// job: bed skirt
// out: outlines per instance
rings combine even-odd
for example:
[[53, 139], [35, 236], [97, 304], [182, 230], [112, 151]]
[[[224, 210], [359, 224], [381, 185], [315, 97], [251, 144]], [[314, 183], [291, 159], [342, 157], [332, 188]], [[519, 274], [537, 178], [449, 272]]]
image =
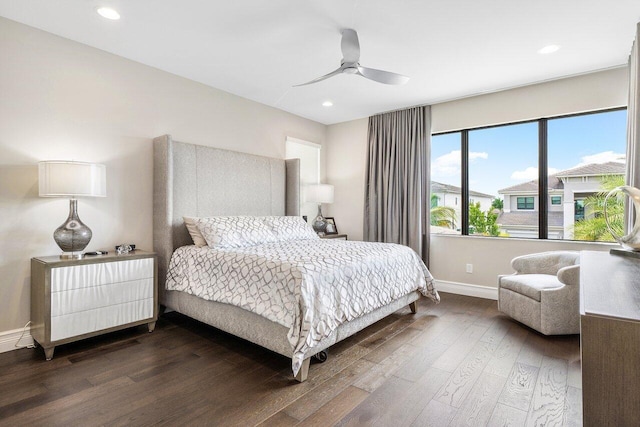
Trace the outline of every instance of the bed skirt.
[[[164, 303], [166, 307], [197, 320], [266, 348], [289, 358], [293, 356], [293, 349], [287, 338], [288, 328], [242, 308], [227, 304], [203, 299], [184, 292], [166, 290], [165, 294]], [[421, 295], [418, 291], [414, 291], [398, 299], [361, 317], [340, 325], [333, 333], [305, 353], [305, 359], [356, 333], [383, 318], [419, 299]]]

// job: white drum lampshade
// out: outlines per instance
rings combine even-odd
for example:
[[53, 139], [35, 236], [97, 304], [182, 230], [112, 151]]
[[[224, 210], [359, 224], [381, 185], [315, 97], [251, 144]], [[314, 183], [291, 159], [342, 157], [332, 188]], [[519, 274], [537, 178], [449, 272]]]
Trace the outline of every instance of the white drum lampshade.
[[312, 224], [313, 228], [318, 234], [323, 235], [325, 234], [327, 223], [322, 213], [321, 208], [321, 203], [334, 203], [334, 186], [326, 184], [309, 185], [306, 190], [306, 201], [311, 202], [318, 203], [318, 213]]
[[307, 186], [306, 199], [308, 202], [321, 203], [334, 203], [334, 186], [326, 184], [317, 184]]
[[77, 197], [106, 197], [106, 168], [102, 164], [68, 161], [44, 161], [39, 163], [39, 196], [44, 197], [70, 197], [70, 210], [68, 219], [54, 232], [54, 239], [63, 252], [62, 258], [82, 258], [82, 252], [91, 240], [92, 234], [91, 230], [79, 219], [77, 211]]

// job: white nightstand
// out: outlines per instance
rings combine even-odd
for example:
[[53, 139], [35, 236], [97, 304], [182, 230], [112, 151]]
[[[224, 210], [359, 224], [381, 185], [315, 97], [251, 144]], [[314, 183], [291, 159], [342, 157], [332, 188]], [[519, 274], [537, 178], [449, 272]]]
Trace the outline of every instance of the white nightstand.
[[155, 253], [137, 250], [129, 254], [123, 255], [111, 254], [107, 255], [87, 256], [78, 260], [62, 260], [59, 256], [37, 257], [31, 259], [31, 335], [43, 347], [47, 361], [52, 359], [55, 346], [101, 334], [147, 323], [149, 332], [153, 331], [158, 314], [157, 295], [157, 257]]

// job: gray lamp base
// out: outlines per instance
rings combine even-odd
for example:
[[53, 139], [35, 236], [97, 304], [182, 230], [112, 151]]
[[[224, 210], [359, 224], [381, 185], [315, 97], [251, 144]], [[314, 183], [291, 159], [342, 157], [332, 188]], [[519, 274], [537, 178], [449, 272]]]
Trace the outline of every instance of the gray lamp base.
[[83, 257], [82, 251], [86, 248], [92, 237], [92, 231], [79, 218], [77, 211], [77, 199], [70, 199], [70, 211], [67, 220], [59, 227], [55, 231], [53, 235], [55, 241], [64, 253], [61, 256], [62, 259], [77, 259]]
[[325, 235], [327, 223], [325, 218], [323, 216], [321, 210], [321, 205], [318, 205], [318, 213], [312, 224], [312, 226], [314, 230], [318, 235], [323, 236]]
[[60, 259], [80, 259], [84, 258], [84, 253], [80, 252], [79, 253], [69, 252], [64, 252], [60, 255]]

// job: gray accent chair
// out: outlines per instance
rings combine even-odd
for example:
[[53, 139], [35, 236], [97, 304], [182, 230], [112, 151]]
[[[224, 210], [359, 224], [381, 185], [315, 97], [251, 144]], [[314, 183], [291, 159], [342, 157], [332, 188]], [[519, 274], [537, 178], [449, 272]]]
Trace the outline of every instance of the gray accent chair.
[[514, 258], [511, 264], [516, 273], [509, 275], [502, 275], [498, 277], [498, 309], [505, 314], [545, 335], [580, 334], [579, 297], [579, 252], [573, 251], [553, 251], [522, 256]]

